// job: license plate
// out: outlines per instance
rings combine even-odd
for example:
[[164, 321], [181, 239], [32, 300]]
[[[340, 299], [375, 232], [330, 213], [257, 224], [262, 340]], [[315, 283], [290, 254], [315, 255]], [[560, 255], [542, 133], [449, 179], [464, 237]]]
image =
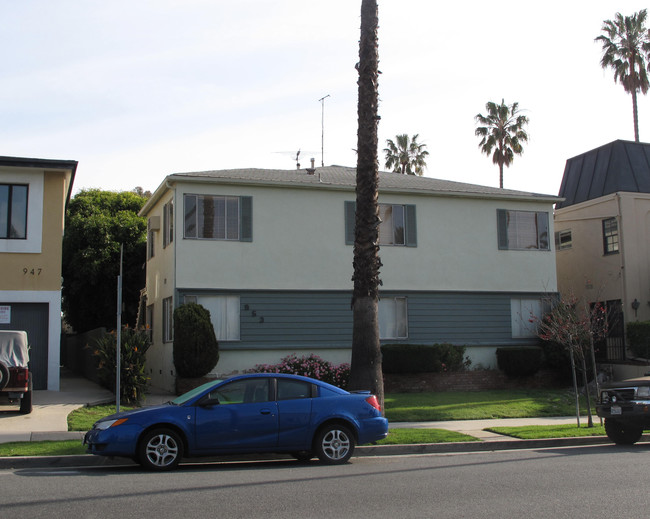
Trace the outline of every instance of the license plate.
[[621, 415], [622, 413], [622, 408], [619, 406], [612, 406], [610, 412], [611, 415]]

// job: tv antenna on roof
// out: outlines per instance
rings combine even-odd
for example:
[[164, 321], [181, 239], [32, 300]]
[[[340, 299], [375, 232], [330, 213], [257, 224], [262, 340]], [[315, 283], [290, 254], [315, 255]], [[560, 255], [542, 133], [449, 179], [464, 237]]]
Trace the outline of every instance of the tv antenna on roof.
[[322, 108], [322, 126], [321, 147], [321, 166], [324, 167], [324, 102], [326, 98], [330, 97], [330, 95], [328, 94], [318, 100], [321, 102]]

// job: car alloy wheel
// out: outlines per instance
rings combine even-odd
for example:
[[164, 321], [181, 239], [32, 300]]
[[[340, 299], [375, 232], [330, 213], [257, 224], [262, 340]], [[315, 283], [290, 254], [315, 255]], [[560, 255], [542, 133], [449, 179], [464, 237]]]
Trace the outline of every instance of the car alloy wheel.
[[323, 462], [329, 464], [341, 464], [347, 462], [353, 454], [355, 444], [353, 435], [347, 427], [337, 424], [333, 424], [327, 426], [320, 431], [317, 437], [316, 448], [318, 458]]
[[176, 467], [183, 455], [183, 444], [179, 437], [175, 432], [168, 429], [156, 429], [146, 434], [143, 438], [140, 444], [139, 455], [139, 461], [145, 467], [151, 470], [168, 470]]

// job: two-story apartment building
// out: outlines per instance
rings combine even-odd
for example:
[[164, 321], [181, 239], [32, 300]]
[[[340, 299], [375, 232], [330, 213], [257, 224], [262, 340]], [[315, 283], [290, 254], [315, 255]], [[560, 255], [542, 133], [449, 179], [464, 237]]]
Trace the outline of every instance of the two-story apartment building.
[[[174, 174], [167, 176], [140, 212], [149, 221], [146, 294], [147, 298], [147, 321], [152, 327], [153, 347], [148, 351], [147, 369], [153, 385], [172, 389], [176, 378], [172, 357], [174, 308], [185, 302], [197, 302], [209, 309], [222, 354], [214, 373], [226, 374], [279, 360], [290, 353], [315, 353], [335, 363], [349, 361], [352, 332], [351, 296], [356, 172], [354, 168], [326, 167], [313, 170], [274, 170], [246, 169]], [[380, 173], [380, 244], [381, 270], [380, 333], [382, 341], [424, 344], [447, 342], [465, 346], [475, 365], [496, 366], [495, 348], [536, 342], [528, 320], [531, 311], [540, 313], [543, 298], [556, 290], [552, 211], [556, 197], [391, 173]]]
[[599, 351], [600, 360], [620, 360], [625, 358], [624, 335], [624, 324], [629, 321], [650, 319], [650, 144], [618, 140], [567, 160], [559, 195], [564, 199], [556, 205], [555, 222], [557, 257], [558, 289], [563, 294], [572, 294], [591, 303], [606, 302], [610, 315], [610, 337], [607, 342], [607, 348]]
[[70, 197], [77, 166], [77, 161], [38, 159], [0, 156], [0, 330], [27, 330], [30, 347], [30, 370], [32, 374], [34, 389], [59, 390], [61, 319], [61, 288], [62, 242], [66, 204]]

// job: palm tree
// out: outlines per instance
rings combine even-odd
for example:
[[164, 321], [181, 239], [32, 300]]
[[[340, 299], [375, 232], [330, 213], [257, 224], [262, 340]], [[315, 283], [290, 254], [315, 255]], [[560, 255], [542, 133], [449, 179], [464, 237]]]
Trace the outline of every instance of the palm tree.
[[386, 157], [385, 167], [397, 173], [413, 175], [422, 175], [426, 166], [426, 157], [429, 153], [425, 150], [426, 144], [417, 143], [418, 134], [415, 134], [410, 140], [407, 134], [396, 135], [395, 143], [392, 139], [387, 139], [387, 147], [383, 150]]
[[376, 395], [383, 410], [383, 383], [378, 321], [378, 296], [380, 260], [378, 254], [378, 229], [379, 225], [378, 204], [378, 186], [379, 182], [377, 153], [378, 147], [377, 127], [378, 123], [378, 94], [377, 90], [378, 68], [378, 45], [377, 41], [378, 9], [376, 0], [362, 0], [361, 15], [361, 31], [358, 70], [358, 126], [355, 235], [353, 269], [353, 294], [351, 303], [353, 312], [353, 327], [351, 369], [349, 388], [370, 390]]
[[645, 22], [648, 12], [644, 9], [631, 16], [622, 17], [621, 13], [617, 13], [614, 20], [605, 20], [601, 29], [603, 33], [594, 40], [602, 43], [603, 56], [600, 63], [603, 69], [609, 67], [613, 69], [615, 82], [620, 81], [625, 91], [632, 94], [635, 141], [639, 142], [637, 98], [637, 91], [646, 94], [650, 85], [646, 68], [646, 59], [650, 59], [650, 31], [645, 28]]
[[500, 188], [503, 188], [503, 166], [509, 167], [513, 160], [515, 154], [519, 155], [523, 153], [522, 142], [528, 142], [528, 135], [524, 129], [529, 121], [528, 117], [520, 114], [517, 101], [511, 105], [506, 105], [503, 99], [500, 105], [490, 101], [486, 105], [487, 115], [477, 114], [475, 118], [477, 124], [483, 125], [476, 128], [475, 135], [482, 138], [479, 144], [482, 152], [488, 155], [492, 154], [492, 162], [499, 165], [500, 177]]

